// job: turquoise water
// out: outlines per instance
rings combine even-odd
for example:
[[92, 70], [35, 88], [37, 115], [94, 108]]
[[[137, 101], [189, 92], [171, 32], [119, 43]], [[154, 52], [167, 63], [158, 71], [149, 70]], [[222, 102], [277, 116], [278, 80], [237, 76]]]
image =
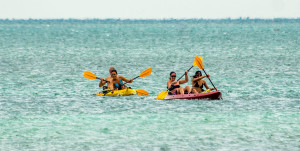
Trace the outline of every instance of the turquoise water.
[[[167, 20], [163, 21], [147, 20], [0, 20], [0, 150], [290, 150], [300, 150], [300, 80], [299, 75], [300, 45], [300, 20]], [[195, 56], [202, 56], [205, 69], [216, 87], [223, 93], [223, 100], [216, 101], [198, 100], [180, 100], [164, 101], [155, 99], [160, 92], [165, 90], [170, 71], [175, 71], [180, 75], [191, 66]], [[115, 66], [119, 74], [131, 79], [150, 67], [154, 69], [150, 76], [136, 79], [130, 86], [148, 91], [149, 96], [105, 97], [98, 97], [91, 95], [99, 90], [97, 80], [89, 80], [83, 77], [83, 72], [88, 70], [100, 77], [107, 77], [109, 66]], [[188, 75], [193, 75], [198, 70], [194, 67]]]

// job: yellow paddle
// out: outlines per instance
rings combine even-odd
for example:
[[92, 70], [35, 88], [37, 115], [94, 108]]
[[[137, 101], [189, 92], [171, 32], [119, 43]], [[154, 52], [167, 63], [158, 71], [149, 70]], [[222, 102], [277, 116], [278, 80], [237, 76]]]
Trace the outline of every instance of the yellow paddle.
[[156, 99], [163, 99], [167, 96], [168, 92], [168, 90], [164, 90], [166, 91], [161, 91], [163, 92], [159, 93]]
[[85, 71], [83, 75], [85, 78], [94, 80], [97, 79], [97, 76], [91, 72], [89, 71]]
[[[168, 92], [168, 90], [164, 90], [166, 91], [161, 91], [163, 92], [159, 93], [156, 99], [163, 99], [167, 96]], [[189, 71], [195, 66], [197, 66], [196, 61], [197, 60], [194, 60], [193, 65], [194, 66], [192, 66], [187, 70]], [[177, 80], [178, 82], [184, 75], [184, 74]], [[200, 56], [200, 58], [202, 62], [202, 58]]]
[[[149, 69], [144, 70], [140, 75], [134, 78], [133, 79], [133, 80], [139, 77], [144, 77], [149, 76], [152, 72], [152, 68], [147, 68]], [[136, 89], [137, 94], [140, 95], [148, 95], [149, 94], [146, 90], [140, 89]], [[129, 82], [125, 82], [124, 84], [128, 83]]]
[[[140, 75], [132, 79], [134, 80], [138, 78], [139, 77], [145, 77], [150, 75], [152, 71], [152, 68], [147, 68], [149, 69], [144, 70]], [[128, 83], [129, 82], [125, 82], [124, 84]]]
[[97, 79], [101, 79], [99, 78], [93, 73], [89, 71], [85, 71], [84, 74], [84, 76], [85, 78], [94, 80]]
[[136, 89], [137, 94], [140, 95], [147, 95], [150, 94], [146, 91], [142, 89]]
[[[85, 71], [84, 73], [84, 77], [88, 79], [94, 80], [97, 79], [101, 80], [102, 79], [98, 77], [93, 73], [89, 71]], [[104, 81], [108, 82], [110, 81], [107, 81], [103, 79]]]
[[[197, 66], [201, 69], [204, 69], [202, 68], [201, 68], [197, 65], [196, 60], [194, 60], [193, 65], [193, 66]], [[200, 58], [202, 64], [202, 62], [203, 60], [201, 56], [198, 56], [198, 58]], [[203, 68], [203, 64], [200, 65], [202, 65]]]

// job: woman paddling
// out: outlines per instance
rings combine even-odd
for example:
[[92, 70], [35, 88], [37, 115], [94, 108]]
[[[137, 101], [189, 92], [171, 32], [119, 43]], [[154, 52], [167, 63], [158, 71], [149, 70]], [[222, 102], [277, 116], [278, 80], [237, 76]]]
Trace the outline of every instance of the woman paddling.
[[188, 71], [186, 69], [185, 74], [185, 80], [174, 81], [176, 80], [176, 74], [175, 72], [171, 72], [170, 75], [170, 79], [167, 83], [167, 87], [169, 90], [169, 94], [174, 95], [179, 94], [190, 93], [191, 91], [191, 90], [190, 86], [186, 86], [185, 88], [181, 87], [180, 84], [184, 84], [184, 83], [188, 82], [188, 74], [187, 76]]
[[133, 79], [131, 79], [129, 80], [122, 76], [118, 76], [118, 75], [116, 70], [112, 70], [111, 73], [111, 77], [113, 78], [112, 82], [113, 80], [113, 84], [114, 90], [121, 90], [127, 88], [124, 84], [123, 81], [124, 81], [128, 83], [132, 83], [133, 81]]
[[196, 93], [201, 93], [205, 91], [203, 88], [204, 85], [206, 89], [215, 90], [214, 88], [209, 88], [207, 84], [207, 83], [202, 79], [206, 77], [209, 78], [209, 75], [205, 76], [202, 76], [202, 75], [201, 71], [196, 71], [195, 75], [193, 76], [192, 83], [192, 92], [198, 94]]

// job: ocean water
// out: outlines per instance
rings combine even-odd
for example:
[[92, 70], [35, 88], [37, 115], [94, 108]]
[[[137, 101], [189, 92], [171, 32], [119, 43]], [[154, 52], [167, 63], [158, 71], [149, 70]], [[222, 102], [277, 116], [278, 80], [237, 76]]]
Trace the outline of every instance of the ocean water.
[[[276, 20], [0, 20], [0, 150], [158, 150], [279, 150], [300, 151], [300, 64], [300, 20], [278, 19]], [[170, 71], [175, 71], [179, 76], [192, 65], [195, 56], [202, 56], [205, 69], [214, 84], [223, 93], [223, 100], [212, 101], [206, 100], [156, 100], [156, 95], [165, 90]], [[109, 66], [114, 66], [120, 75], [130, 78], [137, 76], [145, 69], [152, 67], [153, 71], [150, 76], [136, 79], [130, 86], [148, 91], [149, 96], [103, 97], [92, 96], [100, 89], [97, 80], [90, 80], [83, 77], [83, 71], [91, 71], [99, 77], [107, 77]], [[197, 70], [195, 66], [189, 73], [191, 77]], [[207, 83], [212, 86], [206, 78]]]

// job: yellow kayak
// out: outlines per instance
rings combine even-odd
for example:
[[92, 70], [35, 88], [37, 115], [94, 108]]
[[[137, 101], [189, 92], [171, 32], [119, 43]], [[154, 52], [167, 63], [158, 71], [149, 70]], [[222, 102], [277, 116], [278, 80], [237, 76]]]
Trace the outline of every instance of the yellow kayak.
[[101, 91], [95, 94], [95, 95], [100, 96], [125, 96], [137, 94], [137, 91], [134, 89], [126, 88], [128, 89], [118, 90], [110, 91], [112, 90], [106, 90], [107, 93], [104, 94], [103, 91]]

